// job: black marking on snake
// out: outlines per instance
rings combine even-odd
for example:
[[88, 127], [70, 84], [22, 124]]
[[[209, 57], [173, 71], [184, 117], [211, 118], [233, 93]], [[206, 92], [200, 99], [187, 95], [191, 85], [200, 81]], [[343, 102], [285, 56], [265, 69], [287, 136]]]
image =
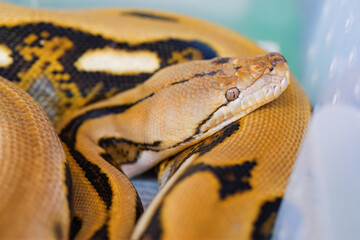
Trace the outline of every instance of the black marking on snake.
[[115, 114], [119, 114], [124, 112], [130, 108], [141, 102], [154, 96], [155, 94], [156, 93], [152, 93], [147, 96], [133, 103], [101, 108], [97, 109], [90, 110], [87, 112], [75, 118], [64, 128], [62, 130], [60, 134], [61, 139], [67, 144], [69, 148], [73, 148], [76, 140], [76, 135], [79, 128], [85, 121], [102, 117], [109, 115]]
[[[184, 150], [179, 154], [174, 156], [175, 158], [180, 155], [186, 153], [190, 149], [191, 151], [185, 157], [180, 160], [180, 164], [175, 164], [172, 166], [177, 165], [177, 169], [179, 169], [182, 163], [183, 163], [194, 154], [199, 153], [200, 156], [210, 151], [219, 144], [223, 142], [227, 137], [229, 137], [239, 130], [240, 126], [239, 122], [234, 122], [226, 126], [218, 132], [204, 140], [196, 145]], [[151, 239], [160, 239], [162, 231], [161, 224], [160, 216], [161, 210], [162, 205], [160, 204], [158, 208], [156, 209], [151, 221], [147, 228], [142, 235], [141, 239], [147, 239], [148, 237]], [[178, 184], [188, 176], [194, 174], [197, 170], [202, 171], [201, 166], [194, 165], [198, 167], [188, 169], [171, 187], [165, 195], [169, 195], [176, 186]], [[224, 195], [231, 195], [231, 192], [227, 193], [225, 189]], [[176, 171], [173, 171], [170, 175], [172, 176]], [[209, 165], [205, 165], [203, 166], [207, 166], [212, 167]]]
[[[170, 178], [174, 175], [177, 170], [181, 167], [183, 163], [193, 155], [199, 153], [200, 156], [204, 155], [205, 153], [209, 152], [219, 144], [221, 143], [227, 138], [231, 136], [240, 129], [240, 125], [239, 122], [233, 122], [222, 129], [194, 146], [191, 146], [191, 147], [184, 150], [180, 153], [170, 158], [169, 159], [170, 162], [174, 157], [176, 160], [174, 164], [173, 164], [170, 172], [169, 177]], [[185, 155], [186, 156], [182, 157], [181, 156], [185, 154]]]
[[280, 206], [282, 199], [283, 198], [279, 197], [275, 199], [274, 200], [266, 201], [264, 203], [261, 207], [259, 214], [256, 221], [253, 223], [254, 227], [254, 229], [252, 233], [252, 239], [261, 240], [270, 240], [272, 236], [273, 228], [275, 221], [276, 216]]
[[[205, 119], [199, 124], [195, 131], [193, 135], [188, 137], [182, 141], [177, 143], [174, 145], [168, 148], [169, 149], [177, 147], [182, 144], [186, 143], [194, 139], [195, 136], [200, 133], [200, 130], [201, 126], [205, 124], [214, 114], [214, 113], [222, 107], [227, 105], [228, 103], [220, 105], [218, 108], [217, 108]], [[209, 130], [207, 130], [203, 133], [205, 133]]]
[[67, 189], [67, 198], [68, 206], [70, 214], [71, 217], [73, 213], [73, 202], [72, 179], [69, 165], [66, 161], [64, 164], [65, 170], [65, 185]]
[[83, 170], [85, 172], [85, 176], [90, 182], [106, 205], [107, 210], [109, 210], [112, 204], [112, 199], [113, 193], [110, 185], [108, 176], [104, 173], [100, 171], [102, 170], [96, 165], [90, 162], [79, 152], [73, 149], [69, 149], [70, 154], [71, 154], [79, 165]]
[[144, 18], [156, 20], [168, 21], [173, 22], [177, 22], [178, 20], [174, 18], [170, 17], [168, 17], [152, 14], [154, 13], [141, 12], [137, 11], [134, 11], [130, 12], [125, 12], [121, 14], [127, 16], [132, 16]]
[[83, 222], [79, 217], [75, 216], [72, 219], [70, 227], [70, 240], [75, 239], [76, 236], [79, 232], [82, 227], [83, 223]]
[[[113, 159], [113, 158], [110, 154], [106, 153], [101, 153], [100, 156], [108, 162], [113, 165], [116, 166], [117, 164]], [[124, 173], [120, 167], [119, 172], [120, 170], [123, 174]]]
[[90, 237], [90, 240], [107, 240], [109, 239], [108, 230], [108, 222], [109, 220], [106, 221], [106, 222], [100, 229], [96, 231], [92, 237]]
[[242, 66], [237, 66], [233, 69], [238, 70], [242, 68]]
[[201, 73], [197, 73], [192, 76], [189, 78], [185, 79], [175, 82], [171, 83], [171, 85], [175, 85], [179, 84], [184, 83], [190, 80], [198, 77], [209, 76], [213, 76], [217, 74], [218, 73], [223, 72], [220, 68], [219, 70], [207, 72]]
[[141, 102], [154, 96], [154, 93], [153, 93], [139, 100], [132, 104], [114, 106], [91, 110], [75, 118], [64, 128], [62, 130], [59, 136], [66, 145], [68, 146], [70, 154], [74, 157], [75, 160], [83, 170], [85, 172], [85, 176], [93, 186], [102, 200], [103, 200], [109, 210], [112, 202], [112, 191], [106, 174], [102, 173], [100, 168], [96, 165], [90, 162], [79, 152], [74, 148], [75, 146], [77, 132], [81, 125], [86, 121], [90, 119], [94, 119], [108, 115], [121, 113]]
[[189, 79], [185, 79], [183, 80], [171, 83], [171, 85], [175, 85], [187, 82], [188, 80], [189, 82]]
[[137, 222], [144, 211], [143, 205], [139, 196], [139, 194], [137, 194], [136, 197], [136, 215], [135, 222]]
[[158, 207], [154, 214], [151, 221], [144, 232], [140, 238], [141, 239], [147, 240], [152, 239], [162, 239], [161, 234], [162, 236], [162, 230], [160, 218], [160, 213], [161, 209], [159, 208]]
[[201, 129], [201, 128], [207, 121], [211, 119], [216, 112], [221, 108], [228, 105], [230, 103], [228, 102], [224, 104], [223, 104], [218, 107], [206, 118], [199, 124], [195, 131], [194, 135], [196, 135], [200, 133]]
[[[183, 58], [189, 60], [189, 61], [193, 59], [194, 59], [194, 54], [190, 52], [188, 54], [187, 52], [184, 56], [183, 54]], [[175, 61], [174, 63], [177, 62], [175, 63], [179, 63], [179, 61]]]
[[245, 161], [244, 163], [222, 167], [216, 167], [202, 163], [197, 164], [192, 166], [177, 180], [177, 184], [186, 178], [196, 173], [201, 172], [208, 171], [212, 173], [218, 180], [221, 185], [219, 192], [220, 199], [224, 200], [228, 196], [229, 196], [246, 191], [251, 190], [251, 186], [248, 180], [251, 176], [251, 172], [257, 164], [255, 159], [251, 161]]
[[207, 76], [213, 76], [220, 72], [223, 72], [221, 71], [223, 70], [219, 69], [215, 71], [213, 71], [202, 73], [196, 73], [194, 76], [194, 78], [198, 77]]
[[[179, 142], [172, 146], [167, 148], [168, 149], [175, 148], [182, 144], [186, 144], [185, 143], [189, 142], [194, 139], [194, 136], [191, 136], [187, 138], [180, 142]], [[162, 149], [165, 150], [167, 149]]]
[[156, 151], [154, 152], [160, 151], [156, 148], [161, 144], [161, 141], [156, 141], [153, 143], [139, 143], [131, 141], [126, 139], [120, 138], [111, 137], [109, 138], [101, 138], [98, 143], [99, 146], [103, 148], [107, 152], [101, 155], [114, 166], [119, 166], [122, 164], [135, 162], [138, 158], [141, 152], [147, 150]]
[[[251, 190], [251, 186], [248, 180], [251, 176], [251, 171], [257, 164], [256, 159], [251, 161], [246, 161], [241, 164], [232, 165], [223, 167], [218, 167], [209, 165], [204, 163], [200, 163], [192, 166], [183, 173], [176, 182], [165, 195], [169, 195], [172, 190], [182, 181], [192, 175], [201, 172], [207, 171], [213, 174], [218, 180], [220, 184], [219, 195], [221, 200], [225, 199], [229, 196], [246, 191]], [[150, 239], [160, 239], [162, 231], [161, 224], [159, 216], [162, 209], [162, 204], [160, 204], [151, 220], [151, 221], [141, 238], [144, 239], [149, 239], [146, 237], [150, 237]]]
[[[160, 68], [168, 66], [174, 52], [181, 52], [190, 48], [199, 51], [202, 55], [203, 59], [211, 59], [217, 56], [216, 51], [211, 47], [205, 43], [198, 41], [190, 41], [175, 39], [162, 40], [137, 44], [130, 44], [126, 42], [119, 42], [96, 35], [89, 34], [75, 29], [56, 26], [51, 23], [43, 23], [19, 25], [12, 27], [0, 27], [0, 43], [5, 45], [12, 50], [11, 56], [14, 63], [6, 67], [0, 67], [0, 75], [15, 82], [20, 82], [21, 80], [19, 73], [28, 71], [37, 60], [35, 56], [31, 61], [27, 61], [19, 51], [19, 46], [35, 47], [42, 48], [42, 42], [51, 40], [55, 37], [66, 37], [72, 42], [73, 46], [66, 51], [64, 55], [56, 60], [62, 65], [64, 70], [56, 70], [51, 74], [70, 74], [70, 79], [66, 81], [59, 81], [59, 91], [63, 91], [69, 98], [72, 95], [64, 92], [69, 88], [61, 86], [66, 86], [70, 83], [75, 84], [83, 97], [87, 96], [97, 85], [102, 84], [102, 87], [89, 102], [93, 102], [102, 99], [111, 90], [112, 95], [134, 87], [138, 84], [143, 82], [153, 74], [145, 73], [140, 73], [136, 75], [128, 75], [124, 74], [118, 75], [109, 73], [81, 71], [77, 69], [74, 63], [86, 52], [91, 49], [100, 49], [108, 47], [131, 52], [144, 51], [144, 50], [156, 53], [160, 60]], [[38, 36], [37, 40], [29, 44], [24, 43], [24, 39], [31, 34]], [[41, 32], [47, 32], [50, 37], [42, 37]]]
[[61, 240], [65, 238], [63, 229], [60, 223], [56, 223], [54, 227], [54, 232], [57, 240]]
[[65, 95], [69, 98], [70, 98], [74, 97], [73, 93], [68, 89], [64, 89], [63, 91]]
[[221, 57], [219, 58], [218, 58], [211, 62], [213, 64], [222, 64], [227, 63], [229, 62], [231, 58], [227, 57]]

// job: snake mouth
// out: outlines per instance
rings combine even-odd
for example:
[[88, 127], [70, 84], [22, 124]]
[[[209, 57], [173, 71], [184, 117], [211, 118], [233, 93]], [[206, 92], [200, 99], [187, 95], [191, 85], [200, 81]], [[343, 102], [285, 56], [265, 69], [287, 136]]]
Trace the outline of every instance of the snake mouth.
[[232, 122], [236, 121], [247, 114], [279, 97], [286, 89], [290, 82], [290, 73], [288, 69], [281, 71], [271, 70], [270, 72], [263, 75], [259, 78], [250, 86], [240, 92], [239, 97], [235, 100], [222, 105], [213, 112], [210, 118], [200, 126], [200, 133], [206, 133], [213, 129], [216, 131]]

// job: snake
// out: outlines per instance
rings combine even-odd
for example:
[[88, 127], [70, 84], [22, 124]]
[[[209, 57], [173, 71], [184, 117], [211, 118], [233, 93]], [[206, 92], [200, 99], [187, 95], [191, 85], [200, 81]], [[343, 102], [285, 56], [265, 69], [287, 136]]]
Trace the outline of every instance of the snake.
[[[288, 63], [281, 54], [266, 52], [244, 36], [211, 23], [178, 14], [138, 9], [50, 10], [30, 9], [0, 2], [0, 239], [250, 239], [270, 239], [273, 227], [291, 171], [311, 114], [311, 105], [301, 86], [289, 69]], [[160, 190], [145, 211], [138, 193], [131, 182], [134, 177], [149, 171], [158, 178]]]

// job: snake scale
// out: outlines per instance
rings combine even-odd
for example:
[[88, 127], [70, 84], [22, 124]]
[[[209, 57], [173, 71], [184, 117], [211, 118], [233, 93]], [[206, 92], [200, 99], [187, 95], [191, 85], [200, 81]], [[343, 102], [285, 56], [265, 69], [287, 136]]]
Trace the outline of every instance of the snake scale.
[[[269, 239], [282, 196], [310, 116], [311, 106], [297, 80], [290, 74], [286, 60], [278, 53], [266, 53], [246, 38], [218, 26], [188, 17], [168, 13], [128, 9], [122, 10], [93, 10], [59, 11], [36, 10], [0, 3], [0, 239], [156, 239], [160, 238], [179, 239], [215, 238], [246, 239]], [[129, 178], [155, 167], [158, 166], [158, 179], [162, 188], [145, 212], [139, 197]]]

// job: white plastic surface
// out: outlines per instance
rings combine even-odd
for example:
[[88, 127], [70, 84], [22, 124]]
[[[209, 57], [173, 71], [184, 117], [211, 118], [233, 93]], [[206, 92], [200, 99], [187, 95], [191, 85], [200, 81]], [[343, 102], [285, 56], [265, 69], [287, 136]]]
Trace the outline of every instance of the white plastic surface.
[[304, 12], [304, 19], [308, 13], [310, 18], [306, 23], [304, 35], [308, 37], [305, 45], [304, 68], [304, 75], [301, 80], [315, 107], [309, 129], [293, 171], [277, 218], [273, 239], [280, 240], [300, 240], [304, 239], [315, 240], [356, 240], [360, 238], [360, 122], [360, 0], [329, 0], [319, 1], [307, 0], [304, 5], [308, 7]]
[[356, 0], [318, 0], [316, 5], [313, 0], [305, 0], [311, 4], [303, 4], [308, 7], [304, 11], [303, 19], [309, 18], [312, 21], [303, 21], [307, 24], [303, 33], [304, 39], [303, 74], [300, 79], [312, 101], [318, 107], [325, 104], [339, 104], [353, 105], [360, 108], [360, 7], [360, 1]]
[[282, 240], [301, 240], [305, 239], [312, 240], [353, 240], [360, 239], [360, 206], [360, 112], [355, 107], [326, 105], [311, 120], [311, 125], [302, 150], [296, 163], [277, 220], [273, 239]]

